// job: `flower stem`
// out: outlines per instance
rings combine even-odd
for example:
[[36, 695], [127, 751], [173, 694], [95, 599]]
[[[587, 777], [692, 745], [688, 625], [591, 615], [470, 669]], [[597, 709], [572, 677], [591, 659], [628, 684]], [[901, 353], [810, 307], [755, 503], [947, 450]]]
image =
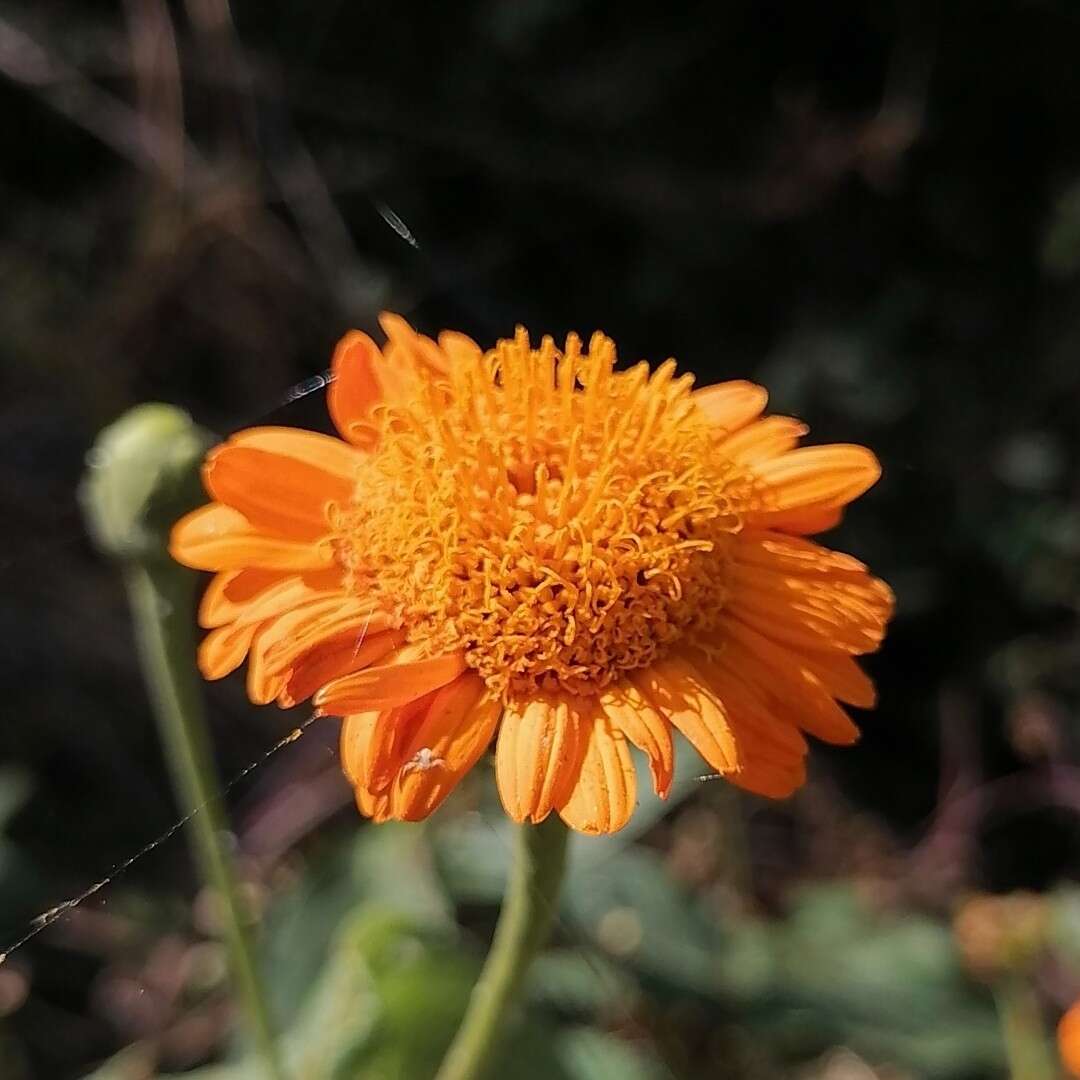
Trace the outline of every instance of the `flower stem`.
[[505, 1021], [530, 962], [546, 939], [554, 916], [565, 865], [568, 835], [565, 825], [554, 814], [540, 824], [519, 826], [507, 890], [489, 955], [469, 1001], [466, 1013], [435, 1080], [479, 1080], [486, 1075], [506, 1026]]
[[194, 850], [204, 878], [216, 893], [233, 982], [246, 1009], [255, 1046], [269, 1077], [283, 1077], [276, 1053], [269, 1011], [258, 975], [248, 931], [249, 914], [225, 846], [226, 829], [219, 785], [212, 765], [202, 701], [190, 659], [194, 655], [192, 598], [194, 581], [191, 573], [169, 563], [130, 565], [124, 573], [145, 678], [157, 716], [162, 742], [182, 811], [192, 814], [189, 822]]
[[99, 548], [122, 568], [134, 620], [138, 650], [173, 781], [202, 874], [217, 896], [233, 982], [248, 1016], [262, 1075], [278, 1080], [284, 1076], [276, 1051], [268, 1010], [248, 933], [248, 915], [226, 847], [221, 792], [213, 767], [198, 675], [194, 667], [194, 574], [170, 560], [166, 541], [173, 521], [200, 501], [198, 470], [208, 440], [185, 413], [168, 405], [148, 404], [134, 408], [100, 433], [90, 454], [80, 493], [89, 529]]
[[1059, 1075], [1037, 998], [1031, 986], [1020, 976], [1007, 976], [995, 989], [995, 998], [1010, 1075], [1015, 1080], [1053, 1080]]

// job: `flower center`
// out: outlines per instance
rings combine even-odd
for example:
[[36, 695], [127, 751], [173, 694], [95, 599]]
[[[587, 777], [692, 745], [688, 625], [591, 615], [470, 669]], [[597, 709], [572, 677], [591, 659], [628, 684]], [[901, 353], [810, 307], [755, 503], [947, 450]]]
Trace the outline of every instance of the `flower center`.
[[646, 364], [616, 373], [614, 344], [600, 333], [593, 336], [587, 354], [573, 335], [560, 353], [548, 337], [535, 350], [521, 331], [486, 354], [456, 355], [446, 382], [419, 387], [413, 401], [381, 410], [379, 446], [364, 461], [351, 506], [342, 508], [337, 525], [338, 552], [354, 590], [399, 613], [410, 638], [437, 652], [462, 648], [469, 665], [504, 696], [539, 690], [595, 694], [626, 671], [647, 666], [683, 635], [712, 627], [725, 600], [726, 566], [749, 478], [716, 455], [708, 428], [689, 396], [692, 376], [675, 377], [672, 360], [650, 375]]

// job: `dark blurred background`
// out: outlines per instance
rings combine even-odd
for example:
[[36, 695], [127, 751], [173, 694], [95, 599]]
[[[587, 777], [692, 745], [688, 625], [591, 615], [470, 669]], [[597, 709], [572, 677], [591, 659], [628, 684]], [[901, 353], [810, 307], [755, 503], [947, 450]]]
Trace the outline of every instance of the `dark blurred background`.
[[[885, 477], [827, 541], [860, 556], [897, 588], [899, 612], [883, 652], [868, 661], [882, 698], [857, 749], [814, 748], [809, 788], [778, 806], [688, 779], [667, 807], [645, 806], [626, 836], [602, 842], [603, 865], [573, 878], [553, 948], [536, 975], [518, 1044], [542, 1047], [543, 1075], [577, 1080], [667, 1077], [977, 1078], [1016, 1072], [1004, 986], [1023, 981], [1043, 1038], [1079, 989], [1080, 633], [1080, 9], [1069, 0], [958, 0], [952, 4], [739, 2], [666, 5], [560, 0], [293, 4], [251, 0], [2, 3], [0, 8], [0, 631], [5, 716], [0, 727], [0, 945], [22, 936], [34, 915], [85, 889], [178, 818], [136, 663], [121, 584], [86, 541], [74, 494], [96, 431], [141, 400], [175, 401], [218, 434], [259, 421], [326, 425], [322, 394], [292, 389], [325, 368], [335, 339], [390, 307], [428, 333], [455, 327], [488, 344], [523, 322], [534, 334], [607, 331], [626, 360], [676, 358], [703, 381], [750, 376], [770, 386], [773, 410], [806, 418], [815, 440], [865, 442], [882, 457]], [[336, 964], [364, 969], [349, 1016], [379, 1015], [338, 1060], [302, 1075], [424, 1079], [431, 1067], [413, 1046], [434, 1030], [433, 1061], [487, 943], [507, 852], [481, 775], [427, 828], [374, 830], [359, 823], [335, 760], [335, 732], [317, 725], [230, 790], [238, 857], [263, 916], [262, 947], [283, 1024], [327, 1033], [318, 1011]], [[0, 965], [0, 1074], [20, 1078], [84, 1076], [143, 1077], [241, 1056], [213, 918], [178, 835]], [[249, 707], [237, 678], [209, 688], [218, 768], [232, 777], [299, 719]], [[383, 947], [402, 938], [416, 947], [392, 962]], [[1030, 921], [1034, 943], [1000, 941]]]

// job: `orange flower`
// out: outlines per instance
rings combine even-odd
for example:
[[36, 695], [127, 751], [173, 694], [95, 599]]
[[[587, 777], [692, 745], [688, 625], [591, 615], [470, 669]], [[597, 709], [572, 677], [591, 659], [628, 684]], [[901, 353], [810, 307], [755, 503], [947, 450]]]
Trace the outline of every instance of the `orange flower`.
[[683, 733], [715, 770], [749, 791], [780, 799], [804, 783], [805, 732], [832, 743], [854, 743], [859, 732], [837, 701], [869, 708], [875, 689], [852, 657], [878, 648], [894, 603], [890, 590], [858, 561], [804, 539], [839, 522], [843, 507], [877, 481], [876, 457], [857, 445], [797, 447], [807, 427], [790, 417], [761, 417], [767, 392], [748, 382], [729, 382], [694, 391], [672, 361], [615, 372], [615, 344], [597, 332], [585, 352], [574, 334], [561, 352], [548, 337], [534, 349], [524, 329], [486, 353], [464, 335], [446, 331], [435, 343], [389, 313], [380, 320], [390, 341], [382, 351], [365, 333], [348, 333], [336, 350], [327, 404], [342, 439], [280, 427], [243, 430], [207, 455], [203, 479], [213, 502], [177, 523], [171, 549], [178, 561], [216, 574], [201, 603], [200, 667], [207, 678], [222, 678], [249, 657], [247, 684], [252, 701], [291, 706], [312, 696], [320, 713], [342, 716], [342, 763], [363, 812], [376, 819], [424, 819], [495, 741], [496, 777], [503, 804], [513, 820], [538, 822], [555, 810], [574, 830], [612, 833], [628, 822], [636, 796], [631, 742], [646, 754], [657, 793], [666, 797], [673, 777], [673, 729]]
[[1080, 1001], [1077, 1001], [1065, 1012], [1060, 1021], [1057, 1030], [1057, 1039], [1060, 1057], [1067, 1070], [1072, 1076], [1080, 1077]]

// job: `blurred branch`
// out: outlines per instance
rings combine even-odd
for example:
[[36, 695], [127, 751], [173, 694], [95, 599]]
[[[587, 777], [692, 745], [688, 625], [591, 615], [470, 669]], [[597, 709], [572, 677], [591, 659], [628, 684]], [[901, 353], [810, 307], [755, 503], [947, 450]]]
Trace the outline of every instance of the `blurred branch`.
[[1053, 764], [1038, 768], [1032, 768], [1010, 774], [951, 795], [940, 805], [933, 824], [924, 839], [910, 854], [915, 875], [932, 872], [957, 849], [952, 845], [961, 844], [967, 850], [974, 846], [974, 830], [990, 815], [1053, 807], [1065, 808], [1080, 816], [1080, 767]]
[[220, 169], [212, 168], [188, 137], [171, 126], [163, 126], [160, 116], [141, 113], [93, 83], [73, 67], [60, 60], [22, 30], [0, 16], [0, 74], [35, 93], [43, 101], [139, 168], [159, 177], [178, 193], [184, 190], [186, 176], [191, 178], [192, 186], [199, 194], [202, 213], [198, 219], [202, 224], [213, 223], [259, 253], [286, 277], [301, 283], [306, 279], [295, 266], [287, 232], [265, 214], [256, 222], [245, 216], [238, 216], [236, 211], [263, 204], [264, 199], [231, 163]]
[[176, 37], [169, 11], [163, 0], [124, 0], [127, 13], [139, 120], [139, 136], [141, 140], [158, 138], [161, 151], [167, 158], [167, 171], [177, 188], [182, 188], [185, 162], [183, 93]]
[[[47, 51], [29, 35], [0, 16], [0, 74], [32, 91], [49, 106], [91, 134], [142, 170], [156, 173], [178, 189], [183, 185], [183, 170], [177, 163], [176, 136], [93, 83], [74, 68]], [[183, 139], [183, 156], [201, 170], [206, 167], [191, 143]]]

